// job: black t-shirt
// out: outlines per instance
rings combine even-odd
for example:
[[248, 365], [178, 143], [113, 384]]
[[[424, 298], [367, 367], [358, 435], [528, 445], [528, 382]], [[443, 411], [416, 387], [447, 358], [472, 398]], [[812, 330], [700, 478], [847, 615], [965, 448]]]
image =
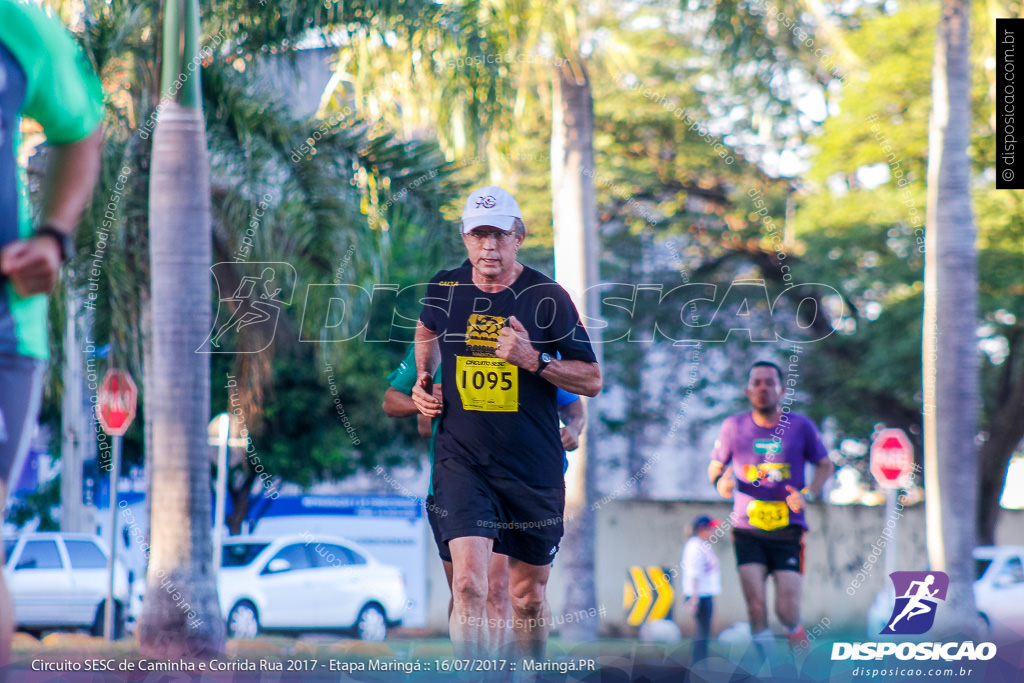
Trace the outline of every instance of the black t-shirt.
[[472, 267], [466, 264], [456, 269], [439, 272], [430, 283], [419, 320], [438, 335], [442, 359], [443, 411], [435, 439], [435, 459], [459, 458], [494, 476], [515, 478], [534, 486], [563, 486], [563, 452], [559, 432], [555, 386], [548, 381], [495, 356], [495, 345], [501, 329], [513, 314], [526, 329], [534, 348], [566, 360], [596, 361], [590, 340], [568, 293], [550, 278], [527, 266], [512, 285], [497, 293], [486, 293], [472, 283]]

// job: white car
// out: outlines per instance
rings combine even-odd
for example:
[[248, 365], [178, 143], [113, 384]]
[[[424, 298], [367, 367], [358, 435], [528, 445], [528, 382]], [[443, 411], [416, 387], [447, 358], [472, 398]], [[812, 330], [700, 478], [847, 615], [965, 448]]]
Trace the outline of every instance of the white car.
[[234, 537], [224, 542], [218, 588], [221, 608], [226, 617], [229, 638], [252, 638], [264, 630], [303, 631], [350, 631], [363, 640], [379, 641], [385, 639], [388, 627], [401, 623], [407, 604], [404, 578], [399, 568], [379, 563], [362, 548], [348, 540], [324, 536], [313, 537], [308, 535], [274, 538]]
[[974, 586], [975, 599], [981, 620], [992, 638], [999, 640], [1018, 640], [1024, 636], [1024, 546], [979, 546], [973, 552], [976, 565], [976, 580]]
[[[100, 537], [83, 533], [34, 532], [23, 534], [16, 538], [3, 538], [6, 563], [3, 569], [4, 577], [12, 597], [17, 628], [39, 635], [44, 629], [67, 628], [89, 628], [94, 635], [103, 635], [105, 601], [109, 583], [107, 566], [108, 558], [107, 547]], [[115, 636], [120, 637], [124, 632], [126, 607], [129, 603], [129, 578], [127, 570], [119, 561], [115, 561], [114, 597], [116, 602], [115, 621]]]

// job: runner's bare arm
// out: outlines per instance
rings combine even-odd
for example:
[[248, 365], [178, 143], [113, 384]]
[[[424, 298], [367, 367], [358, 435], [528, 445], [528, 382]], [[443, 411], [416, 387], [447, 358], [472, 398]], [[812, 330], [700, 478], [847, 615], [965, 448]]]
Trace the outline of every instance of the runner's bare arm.
[[560, 431], [561, 440], [564, 450], [569, 451], [576, 450], [579, 446], [579, 438], [586, 424], [586, 416], [582, 400], [577, 400], [570, 404], [558, 408], [560, 418], [565, 425]]
[[442, 402], [433, 395], [432, 379], [440, 359], [440, 350], [436, 333], [418, 322], [415, 334], [417, 374], [417, 380], [412, 391], [412, 398], [421, 413], [429, 417], [435, 417], [441, 415]]
[[[82, 212], [89, 201], [99, 173], [102, 144], [102, 132], [98, 127], [92, 134], [76, 142], [53, 146], [52, 155], [47, 175], [47, 185], [42, 224], [68, 234], [72, 233]], [[0, 272], [8, 277], [19, 295], [26, 296], [50, 292], [56, 285], [61, 265], [60, 245], [51, 237], [40, 236], [19, 240], [8, 244], [0, 257]]]
[[712, 460], [709, 464], [708, 471], [708, 477], [712, 484], [716, 483], [723, 472], [726, 466], [722, 463], [716, 460]]
[[[542, 374], [542, 378], [554, 385], [572, 393], [590, 397], [595, 397], [600, 393], [603, 383], [600, 369], [597, 363], [592, 363], [585, 361], [580, 361], [553, 359]], [[535, 357], [532, 364], [532, 368], [528, 365], [520, 366], [532, 372], [539, 366], [539, 358]]]
[[[602, 376], [598, 364], [586, 361], [556, 359], [551, 361], [541, 376], [550, 383], [569, 392], [590, 397], [598, 396], [602, 387]], [[514, 316], [509, 319], [510, 327], [505, 327], [500, 331], [496, 350], [496, 356], [530, 372], [535, 372], [540, 366], [539, 353], [529, 340], [528, 331]]]
[[417, 414], [417, 429], [418, 433], [421, 437], [429, 439], [432, 435], [432, 419], [422, 414]]
[[88, 204], [99, 175], [103, 138], [101, 129], [98, 125], [92, 134], [76, 142], [52, 146], [47, 176], [48, 182], [44, 201], [43, 222], [70, 233], [76, 225], [82, 212]]
[[730, 467], [716, 460], [712, 460], [709, 465], [708, 472], [709, 480], [715, 485], [718, 492], [723, 498], [732, 498], [734, 483]]
[[815, 470], [814, 476], [808, 487], [811, 493], [816, 497], [820, 498], [824, 484], [830, 479], [834, 472], [834, 464], [827, 458], [826, 458], [814, 464]]
[[397, 418], [418, 414], [419, 410], [411, 397], [397, 390], [393, 387], [389, 386], [385, 393], [382, 408], [384, 412], [388, 417]]

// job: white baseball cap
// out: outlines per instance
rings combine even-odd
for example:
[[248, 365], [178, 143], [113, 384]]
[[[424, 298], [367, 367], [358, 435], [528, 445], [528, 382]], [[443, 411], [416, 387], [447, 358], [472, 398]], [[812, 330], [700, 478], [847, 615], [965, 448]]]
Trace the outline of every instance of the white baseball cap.
[[479, 188], [472, 192], [467, 200], [462, 216], [462, 232], [467, 233], [478, 227], [485, 226], [491, 226], [507, 232], [512, 230], [515, 219], [523, 217], [519, 206], [511, 194], [502, 188], [495, 186], [487, 186]]

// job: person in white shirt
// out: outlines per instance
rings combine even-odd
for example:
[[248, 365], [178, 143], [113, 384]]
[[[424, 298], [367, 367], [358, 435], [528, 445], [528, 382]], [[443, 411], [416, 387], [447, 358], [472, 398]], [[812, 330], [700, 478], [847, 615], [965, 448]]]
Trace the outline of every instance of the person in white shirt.
[[707, 657], [713, 610], [713, 597], [721, 592], [721, 574], [718, 560], [709, 541], [713, 530], [719, 522], [701, 514], [693, 523], [693, 533], [684, 546], [681, 558], [682, 591], [685, 598], [685, 605], [696, 618], [696, 630], [694, 635], [692, 664]]

